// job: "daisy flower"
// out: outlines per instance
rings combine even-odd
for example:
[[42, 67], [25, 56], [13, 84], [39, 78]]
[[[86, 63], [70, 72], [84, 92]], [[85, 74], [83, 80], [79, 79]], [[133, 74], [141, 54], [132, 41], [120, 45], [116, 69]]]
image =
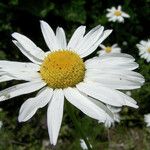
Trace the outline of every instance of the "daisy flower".
[[92, 118], [104, 122], [107, 120], [113, 121], [113, 115], [105, 105], [106, 104], [118, 107], [125, 105], [138, 108], [136, 101], [118, 90], [136, 89], [141, 87], [144, 81], [143, 76], [133, 71], [131, 71], [139, 67], [132, 56], [125, 54], [116, 54], [104, 55], [86, 60], [84, 58], [94, 52], [102, 41], [113, 31], [109, 30], [104, 31], [104, 27], [99, 25], [91, 30], [85, 35], [85, 26], [78, 27], [73, 34], [67, 45], [65, 33], [62, 27], [58, 27], [55, 34], [51, 27], [45, 22], [41, 20], [41, 29], [46, 43], [50, 50], [45, 52], [34, 44], [30, 39], [23, 35], [18, 33], [13, 33], [12, 36], [14, 38], [13, 42], [20, 50], [31, 62], [0, 61], [0, 81], [23, 80], [27, 82], [25, 82], [0, 91], [0, 102], [21, 95], [34, 92], [40, 90], [35, 97], [30, 98], [23, 103], [20, 109], [18, 118], [19, 122], [24, 122], [30, 119], [35, 114], [38, 109], [48, 105], [47, 114], [47, 123], [50, 142], [52, 145], [56, 145], [57, 140], [62, 120], [63, 115], [64, 99], [68, 100], [68, 101], [87, 115]]
[[99, 50], [98, 53], [100, 55], [112, 53], [121, 53], [121, 49], [122, 48], [118, 47], [118, 44], [114, 44], [111, 46], [106, 46], [101, 44], [99, 45], [101, 48], [100, 52]]
[[122, 7], [120, 6], [119, 5], [117, 9], [114, 7], [110, 8], [112, 9], [107, 9], [108, 13], [106, 14], [106, 18], [107, 17], [109, 21], [116, 22], [122, 23], [121, 22], [123, 23], [124, 22], [124, 18], [129, 18], [130, 16], [126, 13], [122, 11]]
[[141, 43], [137, 44], [137, 46], [139, 50], [139, 54], [141, 57], [142, 58], [146, 59], [147, 62], [150, 62], [150, 39], [147, 40], [149, 41], [143, 41], [143, 40], [139, 42]]
[[145, 114], [144, 116], [144, 120], [147, 125], [147, 127], [150, 127], [150, 114]]
[[[88, 150], [88, 148], [84, 140], [82, 139], [80, 139], [80, 145], [83, 150]], [[92, 147], [92, 145], [90, 144], [91, 149]], [[88, 138], [87, 139], [88, 141]]]

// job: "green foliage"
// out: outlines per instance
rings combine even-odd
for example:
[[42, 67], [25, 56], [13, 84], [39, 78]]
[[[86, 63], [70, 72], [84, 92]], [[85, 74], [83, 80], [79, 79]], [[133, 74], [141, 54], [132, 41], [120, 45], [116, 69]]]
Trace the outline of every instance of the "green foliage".
[[[132, 91], [132, 97], [137, 100], [140, 107], [136, 110], [129, 108], [124, 108], [121, 114], [122, 118], [121, 123], [115, 126], [117, 127], [108, 130], [102, 125], [84, 115], [79, 111], [75, 109], [78, 120], [81, 124], [85, 133], [93, 147], [96, 150], [102, 149], [107, 150], [108, 148], [112, 150], [120, 149], [127, 150], [148, 150], [150, 146], [149, 142], [150, 140], [150, 133], [149, 129], [145, 128], [145, 125], [143, 121], [143, 115], [150, 112], [150, 65], [144, 60], [139, 57], [136, 45], [140, 40], [146, 40], [150, 37], [148, 32], [150, 19], [149, 15], [150, 13], [150, 0], [121, 0], [112, 1], [108, 0], [93, 0], [89, 1], [83, 0], [62, 0], [58, 1], [54, 0], [46, 0], [42, 1], [30, 0], [7, 0], [3, 1], [0, 1], [0, 51], [0, 59], [3, 59], [19, 61], [28, 61], [12, 43], [11, 33], [16, 31], [25, 34], [39, 45], [45, 51], [48, 49], [43, 41], [40, 29], [39, 20], [46, 20], [54, 29], [58, 26], [62, 26], [67, 33], [68, 39], [75, 29], [77, 27], [81, 24], [85, 24], [88, 30], [98, 24], [104, 25], [106, 28], [113, 29], [113, 33], [103, 44], [111, 44], [118, 43], [124, 53], [128, 53], [134, 56], [140, 67], [138, 71], [143, 74], [146, 80], [145, 85], [140, 89]], [[0, 113], [0, 118], [3, 122], [3, 126], [0, 130], [0, 150], [50, 150], [51, 148], [49, 144], [45, 144], [48, 140], [48, 136], [46, 122], [46, 109], [40, 109], [34, 117], [29, 121], [25, 123], [18, 123], [17, 118], [20, 106], [26, 99], [32, 96], [31, 94], [19, 97], [0, 103], [0, 107], [4, 109]], [[65, 109], [61, 130], [56, 148], [58, 150], [80, 150], [80, 139]], [[125, 24], [112, 23], [107, 21], [106, 14], [106, 8], [122, 5], [125, 12], [129, 13], [131, 17], [125, 20]], [[0, 84], [0, 89], [3, 89], [17, 83], [14, 81]], [[128, 45], [122, 45], [125, 40]]]

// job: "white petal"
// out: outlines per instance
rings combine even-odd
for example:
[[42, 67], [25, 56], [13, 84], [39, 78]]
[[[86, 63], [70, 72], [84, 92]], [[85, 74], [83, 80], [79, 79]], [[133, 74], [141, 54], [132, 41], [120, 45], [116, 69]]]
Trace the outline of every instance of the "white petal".
[[40, 81], [41, 77], [40, 74], [38, 72], [34, 72], [24, 71], [25, 72], [21, 71], [19, 71], [13, 70], [15, 71], [11, 70], [9, 70], [7, 71], [6, 69], [6, 73], [8, 73], [8, 75], [13, 77], [15, 79], [19, 80], [30, 81], [39, 79]]
[[112, 32], [112, 30], [105, 30], [101, 36], [98, 42], [99, 42], [99, 44], [103, 42]]
[[76, 48], [78, 51], [78, 53], [82, 54], [86, 52], [86, 50], [92, 47], [93, 45], [94, 44], [98, 41], [104, 29], [104, 27], [99, 25], [98, 26], [89, 31], [80, 42]]
[[24, 122], [30, 119], [36, 112], [39, 108], [43, 108], [50, 100], [52, 96], [53, 92], [53, 90], [47, 87], [43, 89], [39, 92], [39, 94], [33, 98], [30, 98], [23, 103], [21, 107], [19, 112], [19, 116], [18, 118], [19, 122]]
[[106, 46], [102, 44], [99, 45], [102, 50], [105, 50]]
[[119, 71], [107, 70], [108, 71], [100, 70], [88, 69], [85, 75], [87, 79], [92, 81], [100, 83], [107, 87], [115, 89], [120, 89], [124, 90], [135, 89], [139, 88], [143, 85], [144, 81], [145, 81], [143, 76], [138, 73], [131, 71], [123, 71], [117, 70]]
[[5, 70], [10, 70], [25, 71], [39, 71], [40, 70], [40, 66], [38, 65], [37, 64], [24, 62], [25, 63], [21, 62], [9, 61], [2, 61], [4, 60], [0, 61], [0, 68], [4, 69]]
[[66, 40], [66, 36], [64, 31], [63, 28], [59, 27], [58, 27], [56, 31], [56, 36], [58, 40], [59, 46], [60, 44], [60, 49], [66, 49], [67, 44]]
[[114, 53], [109, 54], [111, 55], [104, 55], [99, 57], [101, 61], [102, 60], [103, 60], [107, 61], [111, 59], [110, 58], [114, 59], [118, 58], [116, 59], [120, 58], [121, 60], [125, 60], [131, 62], [135, 61], [134, 57], [131, 56], [131, 55], [123, 53], [118, 53], [120, 54], [116, 53], [118, 54]]
[[101, 108], [104, 106], [101, 106], [101, 107], [91, 101], [90, 98], [86, 98], [88, 97], [83, 95], [75, 88], [70, 88], [70, 87], [64, 90], [64, 91], [66, 99], [72, 104], [79, 109], [84, 113], [90, 117], [95, 119], [97, 120], [101, 120], [101, 122], [104, 122], [108, 116], [108, 114], [104, 111], [105, 110]]
[[43, 60], [45, 55], [44, 51], [42, 50], [33, 43], [30, 39], [23, 35], [15, 32], [15, 33], [12, 34], [12, 37], [17, 40], [26, 51], [35, 57], [41, 60]]
[[[88, 83], [80, 83], [77, 85], [76, 86], [80, 91], [92, 97], [105, 103], [113, 106], [120, 107], [124, 105], [129, 105], [126, 103], [126, 99], [119, 94], [118, 91], [105, 87], [100, 84], [91, 82], [86, 82]], [[138, 107], [133, 104], [136, 108]]]
[[0, 76], [0, 83], [3, 82], [9, 81], [15, 79], [13, 77], [6, 75], [2, 75], [4, 76]]
[[102, 41], [104, 40], [111, 34], [112, 30], [107, 30], [106, 31], [105, 30], [101, 36], [100, 38], [99, 36], [99, 40], [95, 43], [88, 49], [82, 54], [79, 55], [82, 57], [82, 58], [87, 56], [96, 50], [100, 43], [104, 42]]
[[34, 63], [37, 64], [41, 64], [42, 62], [42, 60], [37, 58], [37, 57], [33, 55], [23, 47], [20, 43], [15, 40], [11, 41], [16, 45], [25, 56]]
[[48, 130], [50, 139], [50, 143], [53, 145], [56, 145], [59, 132], [60, 129], [63, 116], [64, 99], [64, 95], [62, 89], [56, 89], [53, 94], [52, 100], [51, 101], [48, 107], [47, 114], [47, 118]]
[[44, 82], [40, 80], [35, 80], [37, 81], [26, 82], [28, 83], [19, 84], [3, 90], [1, 91], [0, 92], [0, 101], [3, 101], [17, 96], [29, 93], [36, 91], [40, 89], [46, 85], [46, 83], [44, 83]]
[[85, 28], [85, 26], [81, 26], [77, 28], [73, 34], [68, 44], [67, 49], [73, 50], [76, 51], [76, 48], [79, 42], [82, 40], [85, 33], [86, 26]]
[[122, 92], [119, 91], [115, 91], [120, 95], [122, 99], [122, 101], [123, 99], [125, 104], [123, 105], [129, 106], [134, 108], [138, 108], [137, 103], [134, 99], [127, 95]]
[[134, 58], [132, 56], [123, 54], [124, 53], [110, 53], [109, 55], [106, 54], [102, 55], [98, 56], [100, 57], [95, 57], [93, 60], [93, 58], [86, 61], [85, 64], [87, 69], [99, 69], [103, 70], [102, 69], [106, 70], [110, 69], [113, 70], [113, 69], [117, 70], [121, 69], [119, 70], [133, 70], [137, 68], [138, 68], [139, 65], [135, 62], [134, 63]]
[[44, 21], [40, 21], [42, 33], [44, 38], [47, 45], [51, 51], [59, 50], [61, 48], [58, 43], [58, 41], [53, 30], [52, 29], [49, 25], [47, 25], [49, 24]]
[[124, 18], [121, 16], [120, 16], [117, 18], [119, 22], [124, 22]]
[[122, 7], [119, 5], [117, 9], [120, 11], [121, 11]]
[[129, 18], [130, 17], [127, 13], [123, 12], [122, 11], [122, 16], [126, 18]]

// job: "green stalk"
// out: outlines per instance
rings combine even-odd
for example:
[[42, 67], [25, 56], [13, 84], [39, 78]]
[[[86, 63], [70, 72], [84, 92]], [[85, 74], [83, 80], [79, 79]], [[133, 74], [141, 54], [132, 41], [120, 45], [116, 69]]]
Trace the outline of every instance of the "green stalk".
[[80, 135], [85, 142], [88, 148], [88, 150], [92, 150], [92, 148], [91, 148], [89, 143], [83, 131], [82, 130], [81, 125], [78, 121], [72, 108], [71, 104], [69, 104], [68, 102], [66, 103], [67, 107], [68, 114], [71, 119], [72, 120], [75, 127], [78, 132], [79, 130]]

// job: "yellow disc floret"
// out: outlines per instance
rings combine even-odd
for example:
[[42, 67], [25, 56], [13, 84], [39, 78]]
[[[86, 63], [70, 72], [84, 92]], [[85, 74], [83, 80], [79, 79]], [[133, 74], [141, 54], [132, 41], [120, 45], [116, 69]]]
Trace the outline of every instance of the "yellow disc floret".
[[106, 47], [105, 48], [106, 53], [110, 53], [112, 50], [112, 48], [108, 46]]
[[150, 54], [150, 46], [147, 50]]
[[58, 50], [60, 51], [56, 51], [49, 54], [48, 55], [44, 60], [41, 66], [40, 71], [41, 76], [43, 80], [47, 83], [49, 87], [56, 89], [57, 88], [62, 88], [73, 87], [80, 82], [83, 81], [85, 73], [85, 66], [83, 61], [78, 54], [74, 53], [73, 51], [65, 50]]
[[121, 11], [117, 10], [114, 12], [115, 17], [116, 16], [121, 16]]

